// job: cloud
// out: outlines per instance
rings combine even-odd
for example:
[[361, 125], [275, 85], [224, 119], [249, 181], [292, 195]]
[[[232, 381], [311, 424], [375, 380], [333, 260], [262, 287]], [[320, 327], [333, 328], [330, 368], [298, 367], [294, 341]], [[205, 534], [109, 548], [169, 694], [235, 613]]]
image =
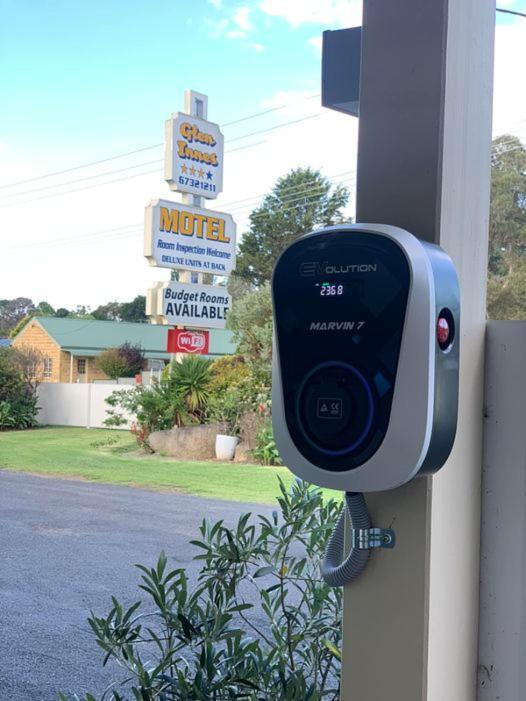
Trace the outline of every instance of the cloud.
[[309, 38], [307, 42], [308, 44], [314, 48], [317, 54], [321, 55], [322, 49], [322, 41], [323, 41], [321, 36], [314, 36], [310, 38]]
[[271, 16], [283, 19], [295, 28], [305, 24], [317, 24], [325, 26], [342, 27], [359, 26], [362, 21], [362, 0], [261, 0], [259, 7], [261, 11]]
[[496, 26], [494, 89], [493, 134], [497, 135], [511, 132], [526, 142], [526, 92], [520, 88], [520, 80], [518, 83], [518, 76], [525, 57], [524, 25], [517, 23], [504, 24]]
[[232, 18], [233, 22], [242, 32], [247, 33], [252, 30], [252, 25], [249, 17], [250, 13], [250, 8], [246, 6], [242, 6], [237, 9]]
[[227, 30], [229, 23], [228, 19], [224, 18], [217, 20], [212, 20], [209, 18], [205, 18], [205, 23], [208, 30], [208, 34], [212, 39], [216, 39], [224, 35]]
[[247, 6], [241, 6], [227, 16], [223, 16], [219, 21], [208, 19], [205, 21], [209, 28], [209, 34], [212, 38], [225, 37], [232, 40], [241, 39], [245, 38], [254, 29], [250, 17], [251, 9]]
[[222, 5], [222, 0], [208, 0], [209, 4], [210, 4], [217, 9], [221, 9]]
[[259, 53], [263, 52], [265, 50], [265, 46], [262, 44], [256, 42], [254, 43], [247, 43], [248, 47]]

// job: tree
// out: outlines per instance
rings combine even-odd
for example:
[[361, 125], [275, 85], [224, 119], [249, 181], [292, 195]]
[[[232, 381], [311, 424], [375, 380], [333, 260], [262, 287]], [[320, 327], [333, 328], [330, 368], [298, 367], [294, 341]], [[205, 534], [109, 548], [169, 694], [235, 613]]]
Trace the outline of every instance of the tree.
[[42, 381], [44, 372], [44, 362], [45, 356], [37, 347], [22, 345], [12, 349], [12, 361], [14, 366], [18, 371], [26, 385], [36, 395], [38, 384]]
[[490, 318], [513, 319], [526, 318], [526, 149], [518, 138], [510, 135], [505, 135], [493, 140], [491, 199], [489, 243], [488, 314]]
[[96, 364], [101, 371], [111, 379], [117, 379], [120, 377], [124, 377], [127, 369], [127, 364], [125, 359], [120, 354], [118, 348], [110, 348], [105, 350], [97, 357]]
[[316, 170], [299, 168], [278, 179], [271, 192], [263, 200], [262, 204], [251, 213], [249, 231], [245, 233], [240, 244], [235, 275], [249, 281], [253, 286], [258, 286], [270, 280], [275, 261], [282, 251], [293, 241], [300, 236], [322, 226], [330, 225], [343, 221], [343, 209], [347, 204], [349, 196], [348, 189], [341, 185], [333, 188], [329, 180]]
[[116, 321], [120, 320], [121, 308], [122, 305], [118, 302], [114, 301], [98, 307], [92, 313], [94, 318], [98, 320], [109, 320]]
[[46, 301], [41, 301], [37, 306], [35, 310], [35, 315], [42, 316], [55, 316], [55, 311], [53, 306]]
[[120, 311], [120, 318], [122, 321], [133, 322], [145, 322], [148, 320], [145, 313], [146, 303], [146, 297], [143, 295], [138, 295], [130, 302], [121, 304]]
[[21, 332], [34, 317], [32, 313], [31, 315], [23, 316], [13, 329], [12, 328], [9, 334], [9, 338], [13, 339]]
[[77, 305], [74, 311], [69, 313], [69, 316], [79, 319], [91, 320], [94, 318], [90, 307], [85, 305]]
[[140, 345], [134, 345], [127, 342], [118, 347], [118, 351], [121, 357], [125, 360], [126, 366], [126, 372], [125, 377], [133, 377], [143, 370], [145, 366], [145, 357]]
[[5, 299], [0, 301], [0, 336], [7, 336], [20, 320], [34, 312], [35, 308], [32, 300], [24, 297], [19, 297], [11, 300]]
[[65, 318], [69, 316], [70, 314], [69, 310], [65, 308], [61, 307], [56, 310], [55, 315], [58, 318]]
[[145, 358], [140, 346], [135, 346], [125, 342], [122, 346], [115, 348], [110, 348], [102, 352], [97, 359], [97, 365], [109, 378], [114, 379], [121, 377], [133, 377], [143, 369], [145, 364]]
[[269, 284], [264, 284], [259, 289], [249, 292], [234, 302], [228, 315], [227, 326], [233, 333], [234, 339], [237, 344], [237, 351], [249, 362], [261, 362], [270, 364], [272, 349], [272, 338], [273, 328], [271, 295]]

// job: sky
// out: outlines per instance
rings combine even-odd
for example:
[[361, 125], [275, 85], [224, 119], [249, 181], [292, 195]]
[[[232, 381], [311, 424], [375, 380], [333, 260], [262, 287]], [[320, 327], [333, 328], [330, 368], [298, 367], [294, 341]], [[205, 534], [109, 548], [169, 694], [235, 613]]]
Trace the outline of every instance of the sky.
[[[360, 0], [107, 0], [0, 0], [0, 280], [0, 299], [26, 295], [36, 303], [44, 299], [56, 307], [97, 306], [112, 300], [127, 301], [169, 275], [168, 271], [150, 267], [142, 254], [144, 207], [154, 198], [179, 199], [162, 179], [164, 120], [183, 107], [184, 90], [193, 89], [209, 95], [209, 119], [220, 124], [225, 137], [224, 192], [207, 207], [232, 213], [238, 225], [238, 236], [246, 229], [248, 216], [279, 176], [300, 165], [318, 168], [335, 183], [344, 183], [351, 191], [350, 213], [353, 209], [356, 160], [357, 120], [320, 107], [321, 32], [361, 24]], [[526, 62], [526, 19], [499, 14], [497, 20], [494, 107], [494, 134], [512, 133], [526, 140], [526, 94], [517, 78]], [[526, 12], [526, 0], [499, 0], [498, 6]], [[335, 148], [331, 134], [346, 134], [342, 147]]]

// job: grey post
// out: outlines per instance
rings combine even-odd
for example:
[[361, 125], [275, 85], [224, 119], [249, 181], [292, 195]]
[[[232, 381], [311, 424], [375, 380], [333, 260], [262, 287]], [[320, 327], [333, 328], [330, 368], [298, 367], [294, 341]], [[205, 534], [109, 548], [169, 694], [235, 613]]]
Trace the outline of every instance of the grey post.
[[386, 223], [404, 227], [419, 237], [439, 244], [451, 255], [459, 271], [462, 293], [461, 369], [459, 426], [455, 447], [447, 465], [434, 478], [422, 478], [392, 492], [368, 496], [374, 525], [395, 528], [398, 543], [394, 550], [375, 553], [364, 576], [346, 588], [344, 598], [342, 701], [474, 701], [476, 693], [479, 564], [480, 484], [481, 480], [485, 297], [489, 200], [494, 24], [495, 0], [365, 0], [358, 165], [357, 221]]
[[483, 477], [479, 654], [479, 701], [526, 699], [526, 449], [526, 321], [493, 321], [488, 324], [486, 365], [485, 430], [484, 472]]

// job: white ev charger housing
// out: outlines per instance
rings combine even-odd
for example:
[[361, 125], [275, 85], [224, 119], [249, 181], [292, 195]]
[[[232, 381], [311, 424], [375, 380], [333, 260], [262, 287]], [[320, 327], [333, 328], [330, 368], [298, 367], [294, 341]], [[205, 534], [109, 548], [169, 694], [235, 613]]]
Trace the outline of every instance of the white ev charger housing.
[[420, 241], [404, 229], [380, 224], [357, 224], [328, 227], [305, 236], [292, 243], [278, 259], [273, 275], [274, 335], [272, 409], [275, 440], [284, 462], [298, 477], [315, 484], [348, 492], [384, 491], [402, 485], [418, 474], [434, 472], [444, 464], [453, 445], [457, 424], [460, 302], [458, 280], [452, 261], [440, 247]]

